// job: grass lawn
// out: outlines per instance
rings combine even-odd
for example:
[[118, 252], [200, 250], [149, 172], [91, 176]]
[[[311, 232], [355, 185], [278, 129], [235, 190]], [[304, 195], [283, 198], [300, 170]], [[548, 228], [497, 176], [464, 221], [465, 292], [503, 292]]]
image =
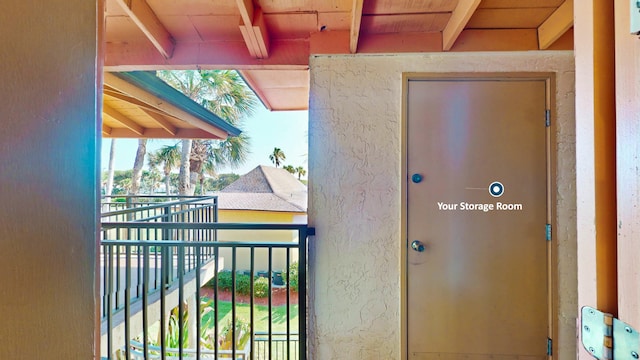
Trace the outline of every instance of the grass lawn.
[[[272, 306], [272, 316], [271, 320], [273, 333], [286, 333], [287, 329], [287, 308], [285, 304], [284, 306]], [[254, 305], [254, 332], [268, 332], [269, 316], [268, 306], [258, 305]], [[218, 325], [221, 329], [231, 319], [232, 309], [231, 302], [225, 301], [218, 301]], [[298, 305], [290, 305], [290, 313], [289, 317], [291, 333], [298, 333]], [[248, 323], [251, 317], [249, 304], [242, 304], [236, 303], [236, 317], [243, 319]], [[209, 298], [203, 298], [203, 301], [209, 301]], [[210, 305], [213, 306], [212, 300]]]

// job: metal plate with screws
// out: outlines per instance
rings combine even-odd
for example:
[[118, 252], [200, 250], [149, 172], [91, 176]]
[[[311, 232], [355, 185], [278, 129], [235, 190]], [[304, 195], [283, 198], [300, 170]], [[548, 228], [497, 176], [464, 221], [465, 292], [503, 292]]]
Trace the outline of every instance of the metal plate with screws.
[[590, 307], [582, 307], [582, 315], [581, 332], [583, 345], [588, 352], [597, 359], [630, 360], [635, 360], [640, 358], [640, 334], [628, 324], [620, 320], [613, 318], [611, 314], [607, 314]]

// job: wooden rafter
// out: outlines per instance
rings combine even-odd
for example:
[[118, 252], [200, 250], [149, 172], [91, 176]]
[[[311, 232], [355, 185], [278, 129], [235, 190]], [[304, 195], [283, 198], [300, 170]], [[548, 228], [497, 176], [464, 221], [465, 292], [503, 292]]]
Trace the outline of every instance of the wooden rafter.
[[252, 0], [237, 0], [237, 4], [240, 12], [241, 18], [239, 27], [248, 49], [252, 57], [260, 59], [264, 59], [269, 57], [269, 37], [262, 10], [254, 8]]
[[158, 110], [147, 104], [136, 99], [116, 91], [110, 90], [105, 87], [103, 94], [108, 97], [123, 101], [139, 108], [154, 111], [158, 112]]
[[349, 48], [351, 53], [356, 53], [357, 51], [358, 42], [359, 38], [361, 21], [362, 17], [363, 4], [364, 0], [353, 0], [352, 12], [351, 17], [350, 40], [350, 44]]
[[107, 136], [111, 134], [112, 132], [112, 128], [108, 126], [103, 124], [102, 127], [102, 132], [103, 136]]
[[450, 50], [460, 34], [479, 5], [481, 0], [459, 0], [457, 5], [452, 14], [449, 21], [443, 31], [442, 38], [443, 36], [443, 50], [446, 51]]
[[162, 115], [152, 111], [144, 109], [141, 110], [144, 112], [166, 131], [170, 134], [174, 136], [177, 134], [177, 128], [169, 121]]
[[141, 126], [126, 116], [106, 104], [103, 104], [103, 113], [114, 120], [120, 123], [132, 131], [139, 135], [143, 135], [145, 129]]
[[548, 48], [568, 30], [573, 26], [573, 0], [565, 0], [538, 28], [538, 37], [539, 49], [543, 50]]
[[167, 30], [150, 7], [145, 0], [115, 0], [124, 10], [127, 14], [141, 30], [162, 55], [168, 59], [172, 57], [175, 46], [175, 41], [173, 37]]
[[161, 110], [127, 95], [121, 93], [105, 85], [103, 93], [106, 97], [108, 97], [123, 101], [137, 107], [142, 110], [146, 112], [147, 111], [163, 116], [165, 118], [169, 117], [175, 120], [181, 120], [176, 117], [166, 113]]
[[212, 137], [216, 137], [224, 140], [228, 135], [226, 131], [214, 125], [204, 122], [186, 111], [124, 80], [110, 73], [104, 73], [104, 83], [120, 92], [136, 98], [140, 101], [146, 103], [168, 115], [182, 120], [211, 133]]
[[104, 137], [119, 138], [147, 138], [170, 139], [182, 139], [186, 138], [195, 139], [217, 139], [219, 138], [202, 129], [188, 128], [178, 129], [176, 135], [169, 135], [164, 129], [156, 128], [148, 128], [142, 136], [139, 135], [127, 128], [114, 128], [107, 134], [103, 133]]

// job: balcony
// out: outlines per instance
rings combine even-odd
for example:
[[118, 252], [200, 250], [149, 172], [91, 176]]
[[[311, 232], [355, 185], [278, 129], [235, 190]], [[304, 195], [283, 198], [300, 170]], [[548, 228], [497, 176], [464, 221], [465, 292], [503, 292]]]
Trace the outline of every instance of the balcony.
[[[306, 359], [306, 258], [307, 238], [311, 230], [306, 225], [276, 224], [217, 223], [217, 199], [213, 197], [172, 197], [139, 196], [114, 198], [102, 203], [101, 264], [101, 355], [103, 359], [234, 359], [251, 360]], [[283, 242], [238, 241], [236, 235], [247, 231], [276, 232], [282, 235]]]

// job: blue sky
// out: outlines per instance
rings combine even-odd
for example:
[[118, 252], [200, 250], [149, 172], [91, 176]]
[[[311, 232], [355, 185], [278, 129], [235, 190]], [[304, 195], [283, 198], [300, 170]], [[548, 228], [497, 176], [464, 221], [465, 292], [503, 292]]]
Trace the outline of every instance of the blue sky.
[[[237, 168], [226, 168], [218, 169], [218, 173], [226, 173], [231, 172], [243, 175], [259, 165], [273, 165], [268, 156], [277, 146], [287, 155], [283, 165], [301, 166], [308, 170], [307, 162], [308, 146], [308, 111], [270, 112], [261, 105], [252, 117], [245, 119], [242, 129], [250, 138], [250, 153], [247, 162]], [[116, 139], [116, 151], [115, 170], [121, 170], [132, 169], [138, 142], [138, 139]], [[101, 167], [103, 171], [107, 171], [111, 139], [102, 139], [102, 152]], [[150, 140], [147, 145], [147, 152], [151, 152], [165, 145], [174, 145], [178, 140]]]

